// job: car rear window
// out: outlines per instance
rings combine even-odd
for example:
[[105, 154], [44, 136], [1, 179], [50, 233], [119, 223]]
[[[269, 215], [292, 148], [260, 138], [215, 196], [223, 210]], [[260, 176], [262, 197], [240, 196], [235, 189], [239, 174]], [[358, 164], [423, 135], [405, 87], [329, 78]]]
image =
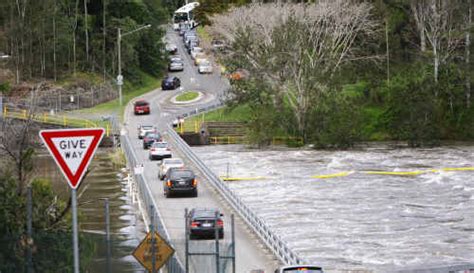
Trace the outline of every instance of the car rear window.
[[134, 104], [137, 106], [147, 106], [148, 104], [148, 102], [142, 101], [138, 101]]
[[215, 210], [196, 210], [195, 212], [194, 210], [193, 216], [197, 218], [215, 218], [216, 212]]
[[170, 177], [171, 175], [171, 179], [181, 178], [185, 178], [192, 177], [194, 175], [192, 171], [186, 170], [174, 170], [176, 171], [172, 171]]
[[153, 142], [153, 147], [156, 148], [167, 148], [168, 146], [168, 144], [167, 143], [159, 142], [155, 142], [154, 144]]
[[160, 137], [159, 134], [154, 133], [150, 133], [150, 132], [146, 134], [145, 137], [148, 138], [159, 138]]
[[141, 126], [142, 130], [149, 130], [153, 129], [153, 126], [142, 126], [142, 128]]

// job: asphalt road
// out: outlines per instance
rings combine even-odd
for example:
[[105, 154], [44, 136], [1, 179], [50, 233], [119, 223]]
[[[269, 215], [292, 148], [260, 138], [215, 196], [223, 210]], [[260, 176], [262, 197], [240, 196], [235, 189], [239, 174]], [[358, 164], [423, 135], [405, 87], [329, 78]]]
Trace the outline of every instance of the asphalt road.
[[[127, 106], [125, 117], [125, 128], [130, 136], [140, 161], [144, 162], [145, 175], [155, 198], [160, 212], [180, 258], [184, 262], [185, 229], [184, 216], [185, 208], [202, 207], [217, 207], [224, 213], [225, 231], [225, 238], [220, 246], [220, 250], [226, 250], [230, 242], [230, 215], [235, 214], [236, 218], [235, 232], [236, 240], [236, 272], [248, 273], [254, 270], [262, 269], [266, 272], [273, 272], [278, 265], [278, 261], [274, 257], [262, 244], [257, 237], [250, 229], [232, 210], [207, 181], [206, 182], [198, 172], [198, 188], [199, 194], [197, 198], [187, 197], [166, 198], [163, 194], [163, 182], [157, 178], [158, 169], [157, 162], [148, 160], [148, 151], [143, 150], [142, 143], [137, 137], [137, 127], [142, 124], [149, 124], [156, 125], [162, 133], [166, 125], [170, 123], [179, 114], [207, 105], [215, 104], [222, 95], [223, 91], [227, 89], [228, 83], [219, 76], [219, 70], [216, 66], [213, 74], [200, 75], [197, 71], [197, 67], [193, 65], [191, 58], [186, 52], [180, 37], [175, 32], [169, 32], [167, 38], [178, 45], [178, 54], [185, 60], [185, 68], [183, 72], [171, 73], [181, 78], [182, 89], [173, 91], [163, 91], [159, 88], [141, 97], [151, 102], [151, 115], [135, 116], [131, 105]], [[191, 264], [195, 266], [193, 272], [206, 273], [215, 272], [215, 257], [195, 257], [191, 259]], [[170, 99], [181, 92], [187, 90], [196, 90], [202, 92], [203, 96], [199, 101], [188, 104], [173, 104]], [[214, 240], [209, 240], [192, 241], [190, 251], [214, 251]], [[173, 157], [181, 157], [173, 147]], [[188, 166], [192, 167], [186, 159], [183, 159]], [[164, 138], [168, 139], [165, 133]]]

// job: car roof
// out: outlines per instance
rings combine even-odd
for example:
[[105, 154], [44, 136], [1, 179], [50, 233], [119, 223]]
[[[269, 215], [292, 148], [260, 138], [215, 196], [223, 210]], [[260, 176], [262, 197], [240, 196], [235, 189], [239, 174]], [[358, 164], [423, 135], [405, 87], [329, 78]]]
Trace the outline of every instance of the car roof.
[[180, 163], [184, 164], [183, 160], [180, 158], [167, 158], [163, 160], [163, 164], [171, 164], [168, 162], [173, 162], [180, 161]]

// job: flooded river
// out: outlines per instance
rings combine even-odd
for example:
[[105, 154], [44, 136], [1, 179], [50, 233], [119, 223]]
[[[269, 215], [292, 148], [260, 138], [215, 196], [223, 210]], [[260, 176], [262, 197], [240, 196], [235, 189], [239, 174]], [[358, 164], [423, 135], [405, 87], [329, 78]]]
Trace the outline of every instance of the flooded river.
[[[441, 169], [443, 168], [474, 167], [474, 145], [459, 145], [428, 149], [395, 149], [383, 144], [362, 149], [347, 151], [321, 151], [306, 149], [273, 148], [264, 150], [250, 149], [240, 145], [192, 147], [198, 156], [219, 175], [235, 177], [265, 177], [258, 180], [228, 182], [231, 188], [270, 225], [272, 229], [288, 243], [290, 247], [307, 260], [334, 269], [392, 269], [437, 267], [463, 263], [474, 263], [474, 171]], [[370, 173], [370, 171], [408, 172], [423, 171], [417, 175], [391, 175], [384, 173]]]
[[[142, 267], [131, 254], [144, 236], [144, 228], [141, 216], [138, 212], [137, 206], [132, 201], [127, 181], [123, 172], [115, 169], [105, 150], [98, 150], [89, 168], [91, 172], [82, 183], [78, 193], [79, 198], [78, 202], [79, 222], [79, 229], [81, 233], [94, 241], [96, 252], [88, 268], [88, 273], [101, 273], [106, 272], [106, 262], [107, 252], [105, 236], [105, 221], [104, 198], [109, 198], [110, 214], [111, 248], [111, 272], [145, 272]], [[50, 156], [45, 154], [38, 162], [38, 174], [43, 177], [53, 178], [56, 182], [54, 186], [56, 191], [66, 198], [68, 197], [68, 187], [65, 180]]]

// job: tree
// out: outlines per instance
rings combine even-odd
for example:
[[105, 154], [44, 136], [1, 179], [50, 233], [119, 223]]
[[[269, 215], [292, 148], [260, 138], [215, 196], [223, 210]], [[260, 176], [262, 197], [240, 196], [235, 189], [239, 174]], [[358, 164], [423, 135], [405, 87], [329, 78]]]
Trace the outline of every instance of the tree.
[[282, 3], [266, 4], [256, 3], [234, 9], [227, 13], [213, 17], [213, 33], [227, 39], [232, 45], [232, 59], [237, 59], [240, 66], [249, 70], [251, 75], [256, 79], [265, 81], [272, 87], [274, 104], [277, 109], [287, 106], [291, 108], [295, 118], [299, 134], [306, 138], [307, 116], [309, 109], [321, 102], [320, 98], [327, 92], [332, 89], [328, 88], [330, 81], [343, 64], [359, 59], [374, 58], [374, 56], [363, 56], [357, 49], [358, 41], [372, 38], [378, 29], [378, 23], [372, 19], [372, 6], [366, 2], [357, 4], [347, 1], [321, 1], [317, 4], [302, 4]]

